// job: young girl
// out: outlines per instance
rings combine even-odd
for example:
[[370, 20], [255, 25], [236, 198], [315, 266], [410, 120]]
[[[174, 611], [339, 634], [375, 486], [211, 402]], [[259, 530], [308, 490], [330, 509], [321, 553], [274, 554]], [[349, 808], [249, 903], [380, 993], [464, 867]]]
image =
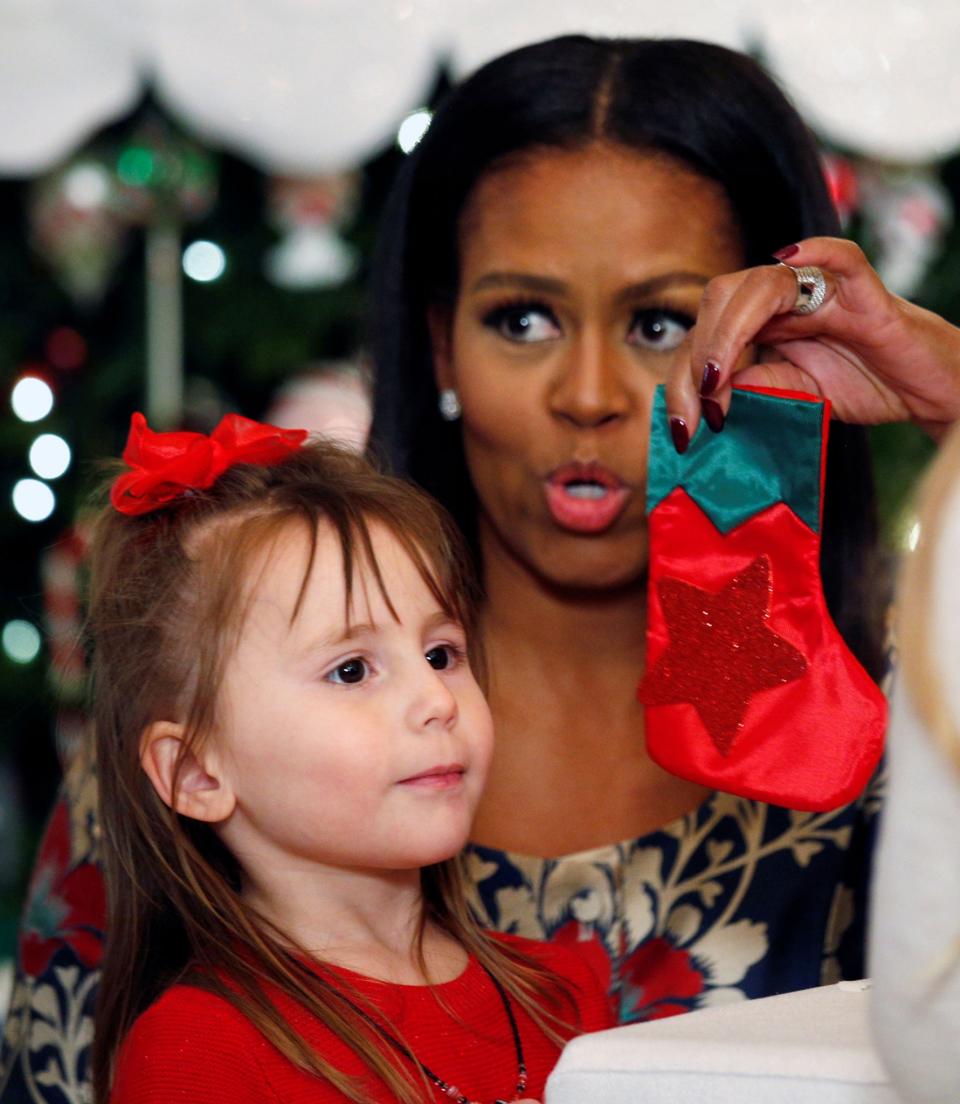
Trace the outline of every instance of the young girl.
[[212, 435], [151, 432], [136, 414], [124, 458], [130, 469], [116, 479], [94, 538], [90, 615], [94, 670], [94, 707], [110, 912], [94, 1047], [95, 1099], [120, 1104], [367, 1101], [488, 1101], [538, 1098], [565, 1038], [609, 1023], [604, 985], [573, 950], [480, 932], [467, 913], [457, 862], [482, 788], [491, 748], [491, 718], [465, 653], [471, 620], [468, 579], [455, 532], [428, 498], [329, 444], [306, 444], [305, 435], [228, 416]]

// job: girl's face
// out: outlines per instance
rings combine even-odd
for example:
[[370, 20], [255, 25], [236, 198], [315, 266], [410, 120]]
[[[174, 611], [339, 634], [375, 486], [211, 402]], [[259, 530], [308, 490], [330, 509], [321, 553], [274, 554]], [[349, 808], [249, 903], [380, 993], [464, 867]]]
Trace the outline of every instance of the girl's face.
[[338, 539], [325, 525], [320, 527], [315, 558], [297, 617], [291, 621], [308, 553], [307, 535], [294, 526], [286, 529], [254, 575], [252, 598], [237, 650], [227, 661], [216, 731], [209, 743], [219, 777], [230, 789], [236, 805], [218, 831], [254, 883], [262, 883], [271, 871], [316, 870], [317, 863], [330, 868], [407, 870], [450, 858], [464, 845], [483, 784], [492, 747], [492, 725], [487, 705], [466, 660], [464, 630], [442, 611], [398, 541], [381, 525], [370, 528], [375, 554], [397, 616], [392, 615], [370, 571], [358, 566], [354, 581], [350, 628], [344, 624], [345, 590]]
[[461, 399], [465, 453], [480, 505], [480, 530], [486, 558], [498, 547], [547, 582], [564, 586], [605, 588], [635, 582], [646, 566], [645, 490], [649, 425], [654, 388], [685, 349], [705, 285], [713, 276], [742, 267], [743, 259], [731, 209], [722, 188], [667, 157], [599, 143], [581, 150], [539, 150], [482, 178], [467, 203], [460, 224], [460, 293], [451, 313], [437, 306], [430, 314], [438, 385], [455, 388]]

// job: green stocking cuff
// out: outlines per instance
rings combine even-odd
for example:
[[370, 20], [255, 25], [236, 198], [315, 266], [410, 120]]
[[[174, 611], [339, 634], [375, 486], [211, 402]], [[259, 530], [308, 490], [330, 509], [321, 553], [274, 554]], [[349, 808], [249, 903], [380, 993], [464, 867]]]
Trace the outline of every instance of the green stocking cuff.
[[830, 417], [828, 404], [797, 397], [735, 389], [723, 431], [715, 435], [702, 422], [686, 453], [676, 453], [670, 437], [663, 385], [657, 388], [652, 419], [647, 497], [648, 514], [677, 486], [683, 487], [723, 533], [729, 532], [773, 504], [783, 501], [816, 533], [820, 528], [821, 488], [820, 482], [823, 417]]

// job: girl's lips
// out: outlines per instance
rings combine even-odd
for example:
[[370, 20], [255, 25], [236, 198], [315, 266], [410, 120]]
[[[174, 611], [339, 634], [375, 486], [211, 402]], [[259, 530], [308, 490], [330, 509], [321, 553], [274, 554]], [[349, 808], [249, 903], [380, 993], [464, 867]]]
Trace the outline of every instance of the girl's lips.
[[465, 771], [464, 767], [458, 764], [434, 767], [413, 776], [400, 780], [400, 785], [415, 788], [437, 790], [444, 790], [457, 787], [462, 783]]
[[614, 473], [598, 464], [571, 463], [560, 467], [550, 475], [545, 484], [546, 499], [549, 511], [559, 526], [574, 532], [589, 534], [602, 532], [613, 524], [625, 508], [631, 492]]

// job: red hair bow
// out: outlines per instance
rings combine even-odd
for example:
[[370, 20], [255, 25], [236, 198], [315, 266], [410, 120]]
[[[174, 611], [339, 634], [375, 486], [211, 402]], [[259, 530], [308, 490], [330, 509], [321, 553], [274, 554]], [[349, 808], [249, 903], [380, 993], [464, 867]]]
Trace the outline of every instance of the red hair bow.
[[154, 432], [147, 425], [144, 414], [137, 412], [132, 415], [129, 436], [121, 458], [132, 470], [119, 476], [111, 486], [110, 501], [119, 512], [133, 516], [151, 512], [182, 496], [186, 491], [208, 489], [227, 470], [237, 464], [269, 464], [277, 462], [298, 450], [308, 435], [307, 430], [292, 430], [259, 423], [236, 414], [225, 415], [210, 436], [194, 432]]

